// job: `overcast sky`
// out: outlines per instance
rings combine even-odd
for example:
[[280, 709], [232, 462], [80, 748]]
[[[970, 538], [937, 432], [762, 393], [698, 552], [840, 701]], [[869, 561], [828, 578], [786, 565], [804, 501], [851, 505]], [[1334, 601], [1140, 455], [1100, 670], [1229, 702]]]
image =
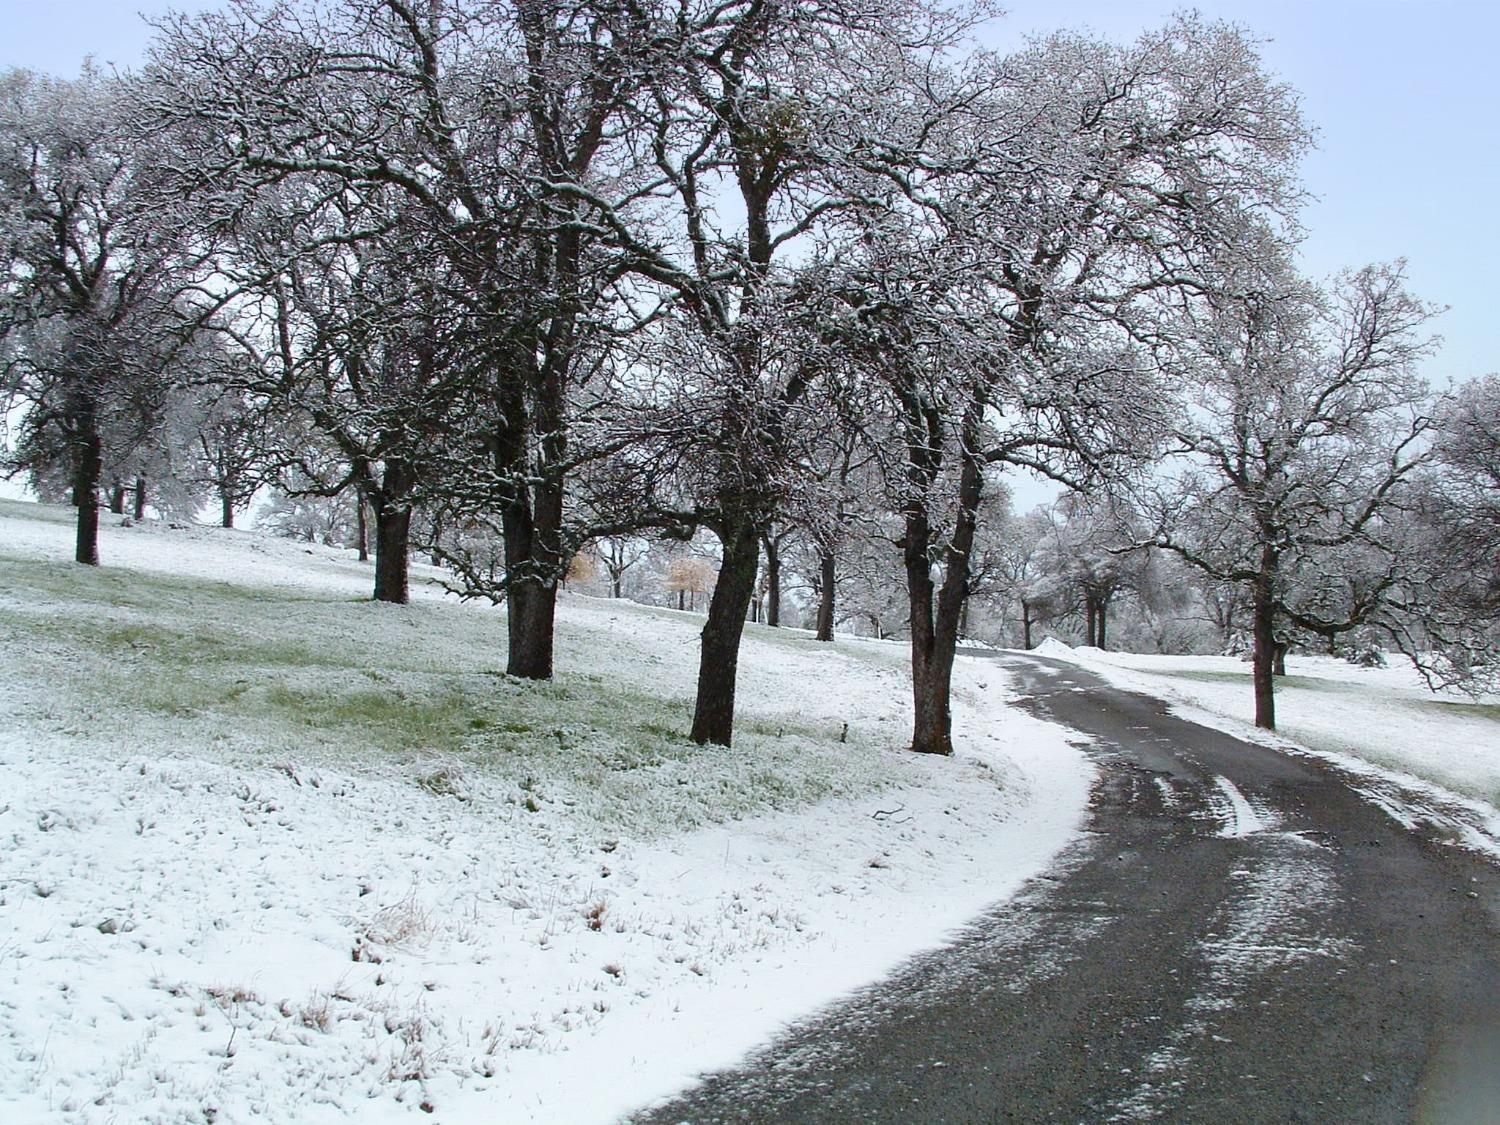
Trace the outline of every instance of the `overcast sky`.
[[[1302, 92], [1304, 116], [1319, 129], [1319, 147], [1304, 163], [1305, 181], [1317, 200], [1306, 213], [1305, 268], [1314, 275], [1403, 256], [1409, 260], [1411, 289], [1422, 298], [1450, 308], [1437, 325], [1446, 345], [1426, 371], [1435, 384], [1500, 369], [1500, 324], [1493, 264], [1500, 256], [1494, 194], [1500, 179], [1500, 102], [1496, 80], [1500, 6], [1489, 0], [1203, 0], [1195, 6], [1205, 15], [1239, 22], [1265, 41], [1261, 52], [1269, 70]], [[139, 63], [150, 31], [136, 12], [217, 7], [211, 0], [66, 0], [0, 0], [0, 67], [19, 66], [61, 74], [74, 74], [85, 56], [127, 67]], [[1010, 0], [1008, 14], [986, 31], [985, 42], [998, 48], [1019, 45], [1025, 35], [1067, 28], [1089, 28], [1113, 38], [1129, 38], [1185, 7], [1169, 0]]]

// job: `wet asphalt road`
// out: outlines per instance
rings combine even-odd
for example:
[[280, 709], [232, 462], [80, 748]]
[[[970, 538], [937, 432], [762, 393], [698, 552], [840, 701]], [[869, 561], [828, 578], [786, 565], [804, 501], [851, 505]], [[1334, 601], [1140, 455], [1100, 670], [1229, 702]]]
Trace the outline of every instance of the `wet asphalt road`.
[[1170, 716], [1159, 701], [1109, 688], [1095, 677], [1064, 663], [1013, 655], [999, 657], [1019, 678], [1035, 712], [1092, 736], [1099, 773], [1085, 838], [1015, 898], [974, 921], [955, 945], [917, 958], [893, 976], [794, 1026], [736, 1070], [710, 1075], [686, 1096], [638, 1115], [640, 1122], [1099, 1122], [1153, 1120], [1188, 1122], [1456, 1122], [1500, 1125], [1500, 868], [1453, 845], [1438, 816], [1407, 828], [1343, 775], [1324, 764], [1253, 745]]

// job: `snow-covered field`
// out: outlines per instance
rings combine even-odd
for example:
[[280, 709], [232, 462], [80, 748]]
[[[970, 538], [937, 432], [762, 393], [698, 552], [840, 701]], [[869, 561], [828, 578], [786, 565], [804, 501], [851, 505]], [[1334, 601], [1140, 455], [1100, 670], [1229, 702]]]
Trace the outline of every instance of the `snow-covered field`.
[[740, 666], [741, 715], [734, 749], [697, 748], [685, 740], [701, 618], [574, 596], [561, 603], [557, 681], [530, 685], [503, 677], [503, 619], [495, 609], [445, 599], [421, 566], [411, 607], [369, 603], [370, 570], [343, 552], [208, 528], [105, 527], [100, 572], [72, 565], [69, 511], [0, 500], [0, 1119], [8, 1121], [584, 1121], [612, 1119], [738, 1057], [778, 1027], [932, 944], [1048, 863], [1080, 824], [1091, 773], [1065, 733], [1007, 707], [1004, 673], [983, 661], [961, 660], [955, 714], [962, 752], [943, 762], [902, 753], [908, 684], [901, 647], [862, 642], [820, 646], [799, 631], [750, 628]]
[[1430, 820], [1462, 842], [1500, 856], [1500, 698], [1489, 696], [1474, 699], [1456, 692], [1432, 693], [1410, 665], [1393, 656], [1384, 668], [1363, 668], [1332, 657], [1290, 655], [1287, 676], [1276, 680], [1277, 735], [1256, 730], [1249, 663], [1235, 657], [1163, 656], [1071, 649], [1049, 638], [1038, 653], [1069, 659], [1102, 675], [1118, 686], [1164, 698], [1185, 718], [1224, 728], [1237, 735], [1330, 759], [1355, 776], [1357, 786], [1399, 820]]

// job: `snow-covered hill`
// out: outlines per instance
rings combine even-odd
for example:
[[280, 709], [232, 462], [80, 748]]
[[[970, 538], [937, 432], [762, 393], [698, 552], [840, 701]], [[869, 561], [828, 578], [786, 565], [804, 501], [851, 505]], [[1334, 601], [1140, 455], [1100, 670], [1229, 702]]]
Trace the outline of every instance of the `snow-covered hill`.
[[1065, 733], [1008, 708], [1004, 673], [989, 663], [963, 659], [957, 677], [958, 757], [940, 762], [902, 753], [908, 685], [901, 647], [851, 642], [820, 646], [798, 631], [750, 627], [740, 668], [741, 719], [734, 749], [697, 748], [685, 740], [701, 617], [567, 595], [561, 607], [557, 681], [533, 685], [504, 678], [502, 617], [420, 581], [409, 608], [369, 603], [370, 570], [343, 552], [210, 528], [105, 527], [102, 571], [71, 565], [69, 511], [0, 501], [0, 1108], [11, 1121], [585, 1121], [610, 1119], [738, 1056], [777, 1027], [926, 947], [1048, 863], [1080, 824], [1090, 772]]

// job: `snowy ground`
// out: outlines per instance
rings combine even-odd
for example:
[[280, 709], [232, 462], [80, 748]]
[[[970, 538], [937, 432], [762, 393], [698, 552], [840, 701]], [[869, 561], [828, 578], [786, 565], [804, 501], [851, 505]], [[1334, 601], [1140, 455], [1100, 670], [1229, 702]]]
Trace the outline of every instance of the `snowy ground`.
[[955, 710], [962, 752], [940, 762], [902, 754], [908, 686], [900, 647], [868, 643], [821, 646], [796, 631], [750, 628], [740, 669], [741, 716], [734, 750], [698, 749], [684, 739], [701, 617], [571, 596], [562, 602], [557, 681], [527, 685], [503, 677], [503, 621], [494, 609], [453, 603], [423, 579], [409, 608], [369, 603], [370, 571], [345, 553], [208, 528], [106, 527], [100, 572], [71, 565], [69, 512], [0, 500], [0, 1002], [0, 1118], [17, 1121], [586, 1121], [611, 1119], [739, 1056], [778, 1027], [926, 947], [1048, 863], [1080, 824], [1091, 774], [1063, 732], [1007, 707], [1004, 673], [983, 661], [961, 661]]
[[1287, 676], [1276, 680], [1277, 736], [1253, 728], [1254, 707], [1249, 664], [1237, 658], [1140, 655], [1069, 647], [1049, 638], [1037, 652], [1074, 661], [1125, 688], [1152, 694], [1172, 703], [1181, 716], [1292, 751], [1312, 753], [1332, 761], [1354, 776], [1357, 788], [1403, 823], [1425, 820], [1456, 841], [1500, 857], [1500, 697], [1471, 698], [1456, 692], [1431, 693], [1411, 666], [1393, 657], [1385, 668], [1362, 668], [1332, 657], [1289, 656]]

